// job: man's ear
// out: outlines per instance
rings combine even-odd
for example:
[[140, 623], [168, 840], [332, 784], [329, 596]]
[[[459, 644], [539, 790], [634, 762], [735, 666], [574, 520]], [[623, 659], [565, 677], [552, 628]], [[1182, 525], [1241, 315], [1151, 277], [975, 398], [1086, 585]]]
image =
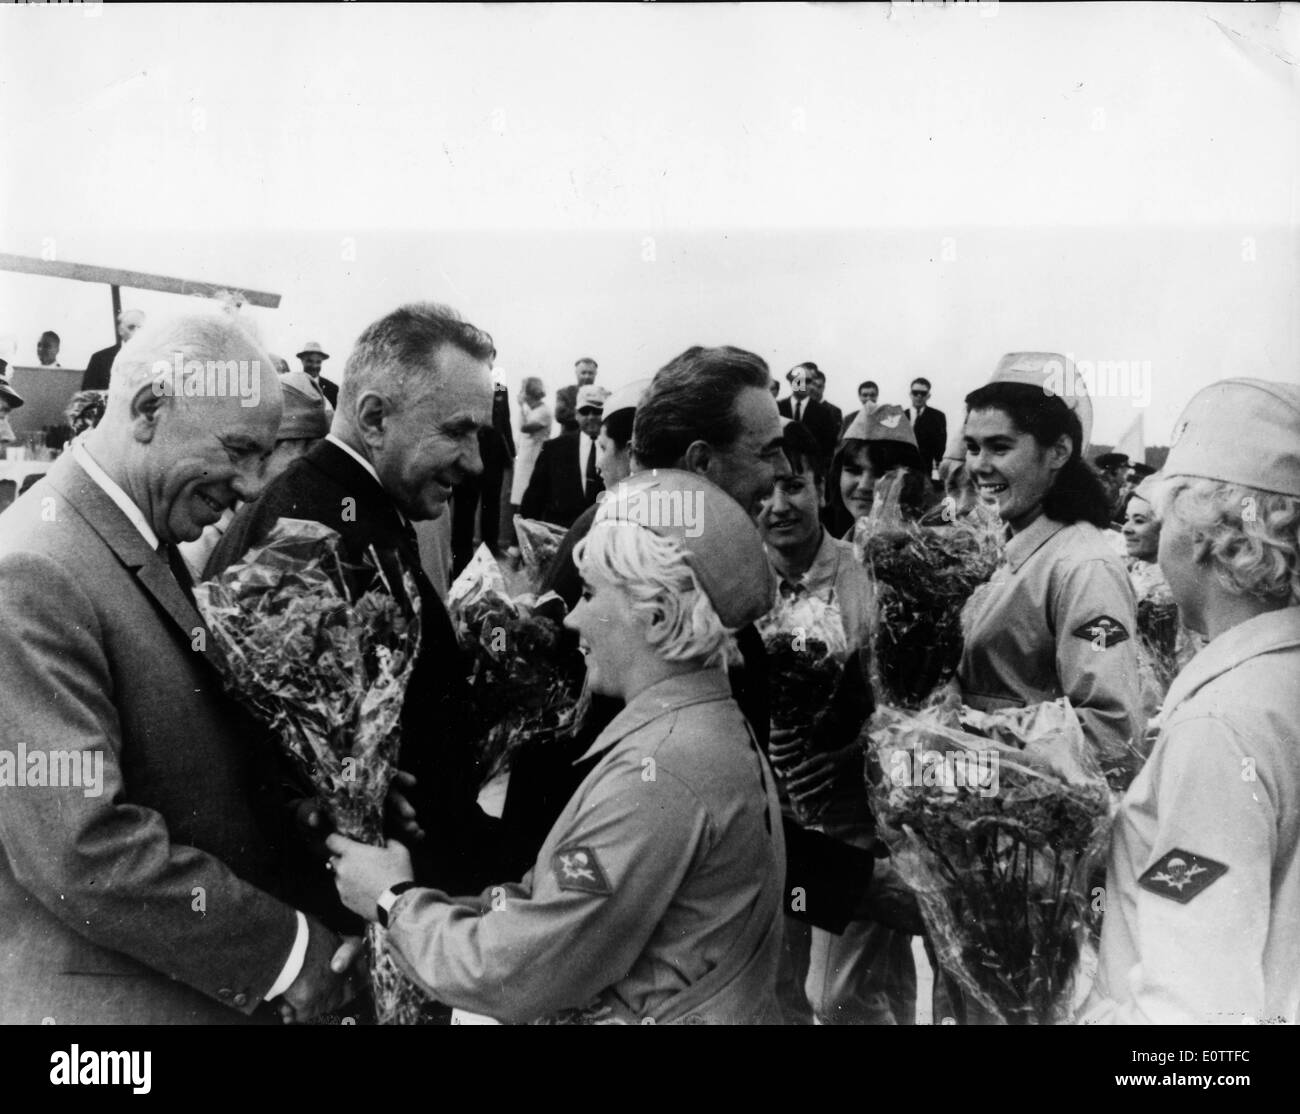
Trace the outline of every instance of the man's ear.
[[355, 411], [355, 427], [362, 440], [368, 444], [377, 447], [382, 446], [386, 433], [386, 421], [388, 409], [388, 401], [380, 394], [373, 392], [365, 392], [358, 400]]
[[702, 440], [698, 440], [691, 443], [683, 456], [684, 470], [699, 474], [707, 474], [713, 457], [712, 448], [708, 443]]
[[132, 428], [134, 439], [143, 444], [151, 442], [157, 432], [159, 419], [165, 403], [169, 405], [174, 402], [160, 389], [161, 381], [155, 380], [140, 387], [132, 398], [130, 411]]

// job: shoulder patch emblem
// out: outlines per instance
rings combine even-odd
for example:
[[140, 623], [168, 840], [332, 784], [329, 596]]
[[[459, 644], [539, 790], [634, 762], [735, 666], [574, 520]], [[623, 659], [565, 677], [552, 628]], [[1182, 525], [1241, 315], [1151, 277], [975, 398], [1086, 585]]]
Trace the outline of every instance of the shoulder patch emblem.
[[1227, 872], [1229, 868], [1224, 864], [1175, 847], [1159, 859], [1139, 879], [1139, 885], [1151, 892], [1185, 905]]
[[1092, 642], [1099, 648], [1108, 648], [1129, 639], [1129, 635], [1123, 624], [1111, 617], [1103, 614], [1076, 628], [1072, 633], [1076, 637]]
[[573, 847], [557, 851], [553, 858], [553, 871], [560, 889], [606, 895], [613, 892], [593, 849], [582, 847]]

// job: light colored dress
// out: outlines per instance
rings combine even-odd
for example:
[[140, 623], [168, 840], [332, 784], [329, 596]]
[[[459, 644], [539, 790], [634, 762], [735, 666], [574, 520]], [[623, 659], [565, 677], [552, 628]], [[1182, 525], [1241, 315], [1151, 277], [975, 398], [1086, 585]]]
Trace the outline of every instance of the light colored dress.
[[523, 424], [544, 421], [543, 427], [530, 433], [520, 433], [518, 450], [514, 464], [514, 473], [511, 488], [510, 502], [514, 505], [522, 504], [534, 467], [543, 446], [551, 433], [552, 419], [550, 410], [543, 402], [524, 411]]

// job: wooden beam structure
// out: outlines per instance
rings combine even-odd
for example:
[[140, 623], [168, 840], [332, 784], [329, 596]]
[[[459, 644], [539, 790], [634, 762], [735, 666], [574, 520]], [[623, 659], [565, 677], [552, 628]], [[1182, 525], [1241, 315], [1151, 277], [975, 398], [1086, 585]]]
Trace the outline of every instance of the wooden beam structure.
[[185, 295], [212, 296], [222, 290], [239, 294], [247, 304], [272, 309], [279, 308], [281, 297], [277, 294], [247, 289], [236, 284], [198, 281], [92, 265], [55, 261], [0, 252], [0, 270], [110, 285], [114, 306], [114, 325], [120, 309], [120, 287]]

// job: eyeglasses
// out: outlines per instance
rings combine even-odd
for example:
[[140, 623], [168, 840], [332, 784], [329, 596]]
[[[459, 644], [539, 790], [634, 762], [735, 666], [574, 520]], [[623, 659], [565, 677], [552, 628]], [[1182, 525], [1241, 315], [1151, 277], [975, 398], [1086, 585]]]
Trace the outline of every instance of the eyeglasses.
[[919, 395], [923, 396], [928, 395], [929, 391], [924, 389], [912, 389], [910, 393], [915, 396]]

